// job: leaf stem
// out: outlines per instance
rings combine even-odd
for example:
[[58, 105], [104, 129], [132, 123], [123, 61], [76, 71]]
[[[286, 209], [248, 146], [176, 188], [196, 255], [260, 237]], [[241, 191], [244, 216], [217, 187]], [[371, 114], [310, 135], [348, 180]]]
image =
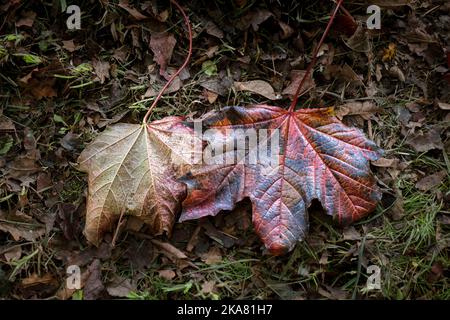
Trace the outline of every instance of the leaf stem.
[[293, 112], [295, 108], [301, 91], [306, 81], [310, 75], [313, 68], [316, 62], [318, 53], [325, 39], [328, 34], [332, 24], [341, 5], [344, 0], [339, 0], [332, 14], [324, 32], [319, 42], [314, 51], [312, 59], [306, 70], [306, 71], [296, 91], [292, 102], [289, 108], [289, 112]]
[[186, 66], [189, 62], [192, 52], [192, 48], [193, 38], [191, 26], [188, 17], [182, 7], [174, 0], [169, 1], [174, 4], [183, 16], [186, 25], [188, 30], [189, 38], [189, 47], [188, 54], [185, 61], [181, 67], [173, 74], [161, 90], [152, 104], [145, 115], [142, 121], [143, 125], [147, 124], [148, 118], [151, 112], [161, 98], [165, 91], [170, 85], [174, 80]]

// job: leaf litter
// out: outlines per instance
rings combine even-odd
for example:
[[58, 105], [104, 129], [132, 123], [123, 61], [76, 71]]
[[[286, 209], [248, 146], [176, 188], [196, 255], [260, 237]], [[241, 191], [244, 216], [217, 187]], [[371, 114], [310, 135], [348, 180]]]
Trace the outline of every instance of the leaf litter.
[[[189, 288], [189, 280], [208, 285], [205, 291], [192, 287], [187, 292], [189, 298], [209, 297], [211, 286], [215, 295], [252, 298], [256, 293], [269, 298], [298, 297], [318, 298], [317, 292], [330, 294], [336, 287], [352, 294], [352, 272], [356, 267], [359, 239], [342, 241], [342, 231], [316, 214], [316, 209], [310, 208], [310, 232], [307, 238], [285, 257], [266, 261], [251, 225], [251, 202], [237, 203], [235, 210], [207, 219], [215, 229], [200, 228], [192, 251], [185, 250], [190, 237], [199, 225], [196, 221], [173, 225], [175, 236], [169, 239], [162, 237], [162, 241], [173, 245], [198, 266], [202, 266], [201, 256], [217, 245], [221, 250], [223, 260], [214, 266], [225, 272], [203, 271], [189, 275], [193, 267], [184, 268], [150, 241], [142, 238], [135, 232], [151, 233], [145, 224], [136, 224], [132, 232], [122, 225], [114, 247], [107, 254], [85, 249], [86, 242], [81, 233], [85, 213], [84, 177], [76, 173], [73, 166], [81, 146], [68, 138], [78, 136], [81, 144], [92, 139], [94, 128], [102, 129], [107, 124], [122, 121], [136, 123], [141, 109], [130, 109], [123, 105], [129, 100], [139, 101], [146, 90], [127, 87], [149, 88], [161, 68], [146, 69], [154, 60], [153, 52], [146, 53], [153, 31], [152, 20], [174, 22], [170, 9], [156, 10], [154, 4], [129, 1], [128, 5], [147, 17], [141, 20], [122, 10], [124, 24], [128, 33], [126, 39], [119, 33], [117, 15], [104, 7], [106, 31], [110, 27], [115, 44], [93, 36], [99, 43], [87, 42], [73, 33], [69, 38], [56, 31], [48, 43], [52, 49], [45, 52], [45, 34], [38, 50], [36, 40], [50, 21], [58, 21], [58, 16], [47, 17], [39, 14], [39, 24], [16, 28], [26, 36], [22, 42], [0, 40], [0, 62], [9, 67], [13, 58], [20, 68], [3, 68], [2, 75], [8, 75], [0, 90], [2, 95], [13, 89], [10, 79], [22, 87], [9, 96], [10, 105], [0, 105], [0, 111], [14, 121], [14, 129], [7, 132], [13, 142], [0, 161], [2, 175], [12, 168], [20, 168], [19, 156], [32, 158], [37, 171], [12, 172], [1, 186], [1, 209], [9, 215], [19, 207], [31, 218], [28, 222], [44, 225], [51, 241], [44, 236], [32, 240], [43, 248], [39, 255], [47, 256], [50, 261], [59, 260], [57, 250], [84, 251], [83, 282], [87, 277], [86, 268], [97, 256], [105, 267], [101, 269], [101, 280], [106, 288], [90, 297], [107, 297], [109, 284], [115, 284], [115, 273], [130, 275], [130, 283], [139, 282], [129, 297], [187, 297], [179, 287]], [[426, 268], [420, 264], [412, 269], [396, 256], [408, 261], [424, 259], [433, 266], [432, 275], [445, 274], [447, 263], [442, 253], [446, 245], [445, 213], [448, 209], [447, 178], [433, 180], [428, 191], [417, 190], [415, 185], [423, 179], [446, 170], [444, 150], [448, 150], [448, 131], [442, 121], [449, 118], [444, 105], [449, 101], [445, 84], [448, 71], [448, 54], [438, 50], [446, 40], [446, 5], [426, 3], [421, 7], [397, 5], [389, 7], [397, 18], [385, 20], [390, 32], [360, 36], [371, 43], [370, 52], [355, 52], [345, 45], [336, 27], [326, 45], [336, 51], [320, 61], [313, 75], [316, 87], [301, 96], [304, 106], [344, 105], [351, 101], [372, 101], [381, 108], [362, 113], [356, 108], [341, 119], [346, 125], [360, 127], [388, 152], [374, 170], [384, 196], [375, 214], [353, 228], [363, 236], [369, 232], [387, 239], [405, 234], [407, 238], [371, 243], [368, 239], [362, 257], [363, 271], [368, 261], [395, 266], [388, 275], [391, 286], [381, 293], [364, 291], [363, 276], [356, 286], [358, 297], [369, 298], [378, 297], [442, 297], [442, 276], [429, 276]], [[304, 71], [310, 45], [314, 45], [318, 35], [315, 24], [286, 19], [278, 13], [289, 9], [288, 4], [266, 7], [262, 2], [245, 8], [246, 0], [238, 5], [248, 11], [234, 17], [219, 14], [226, 8], [214, 9], [207, 6], [201, 10], [189, 5], [191, 20], [199, 13], [212, 21], [223, 32], [225, 40], [240, 51], [230, 52], [217, 39], [218, 32], [197, 34], [195, 58], [202, 58], [202, 48], [219, 47], [210, 58], [217, 68], [215, 95], [208, 101], [195, 77], [183, 82], [178, 90], [163, 101], [171, 106], [156, 108], [152, 119], [159, 119], [167, 113], [197, 115], [224, 105], [251, 105], [259, 103], [260, 97], [230, 90], [233, 83], [262, 79], [271, 84], [275, 92], [280, 92], [289, 85], [291, 68]], [[75, 65], [101, 58], [110, 64], [110, 78], [105, 77], [102, 87], [93, 72], [77, 84], [95, 80], [85, 89], [67, 89], [73, 80], [52, 80], [50, 74], [71, 75], [63, 70], [49, 72], [45, 67], [53, 63], [52, 57], [59, 52], [69, 55]], [[19, 253], [18, 249], [9, 249], [8, 262], [0, 248], [0, 258], [4, 263], [0, 269], [0, 295], [10, 295], [14, 287], [16, 297], [48, 297], [58, 289], [51, 285], [46, 288], [44, 272], [42, 284], [23, 288], [20, 281], [34, 274], [28, 263], [12, 282], [7, 279], [13, 268], [11, 263]], [[422, 215], [414, 201], [423, 201], [425, 197], [435, 197], [425, 207], [437, 218], [430, 223], [436, 230], [436, 241], [402, 254], [401, 244], [419, 227]], [[12, 33], [18, 18], [27, 16], [27, 11], [41, 12], [31, 1], [18, 9], [17, 19], [6, 11], [7, 7], [17, 9], [15, 3], [0, 8], [4, 27]], [[174, 270], [179, 275], [168, 282], [164, 279], [152, 284], [126, 267], [131, 261], [150, 274], [162, 270]], [[256, 18], [257, 32], [250, 22], [242, 33], [235, 30], [236, 21], [251, 11], [268, 9], [273, 14], [260, 23]], [[39, 154], [23, 154], [23, 123], [34, 130]], [[22, 259], [35, 251], [28, 240], [14, 240], [9, 232], [0, 231], [0, 238], [8, 244], [21, 244]], [[429, 136], [437, 138], [428, 151], [418, 151], [409, 143], [416, 138], [426, 136], [435, 127], [438, 133]], [[174, 28], [163, 27], [155, 30], [168, 30], [177, 38], [176, 55], [168, 63], [178, 64], [178, 57], [185, 54], [182, 48], [186, 40], [177, 35], [184, 30], [174, 24]], [[27, 52], [41, 60], [38, 71], [36, 66], [26, 67], [24, 58], [14, 55], [15, 51]], [[65, 221], [51, 222], [52, 211], [59, 210], [58, 202], [64, 202]], [[54, 279], [63, 279], [66, 271], [57, 267], [66, 260], [62, 259], [49, 269]], [[71, 231], [73, 240], [67, 241], [58, 223], [80, 225]], [[110, 97], [113, 82], [120, 82], [124, 92], [118, 100]], [[383, 55], [391, 42], [396, 45], [396, 54], [382, 62]], [[410, 112], [396, 122], [392, 105]], [[360, 13], [354, 20], [364, 19], [365, 11], [349, 2], [350, 11]], [[397, 64], [406, 80], [403, 84], [390, 70]], [[220, 234], [233, 235], [234, 243], [228, 250]], [[313, 10], [322, 11], [327, 17], [329, 8], [327, 4], [314, 4]], [[332, 78], [328, 78], [322, 68], [330, 64], [336, 72]], [[326, 253], [328, 263], [320, 267], [312, 254], [322, 257]], [[77, 101], [80, 97], [96, 101], [97, 108], [87, 108], [85, 101]], [[398, 274], [414, 274], [417, 285], [408, 285], [408, 279]], [[80, 292], [64, 292], [62, 298], [80, 298]], [[114, 235], [106, 233], [101, 248], [111, 242]], [[416, 30], [411, 24], [413, 20], [428, 23]], [[283, 285], [268, 287], [265, 281], [275, 279]], [[288, 27], [285, 40], [281, 22], [294, 28], [294, 34]], [[347, 28], [347, 38], [354, 34], [353, 22]], [[119, 46], [123, 48], [117, 58], [109, 59]], [[136, 32], [141, 23], [149, 24], [151, 28]], [[59, 65], [67, 70], [73, 69], [68, 60]], [[399, 232], [386, 235], [391, 223]], [[63, 120], [53, 123], [54, 111]], [[32, 89], [24, 91], [20, 78]], [[67, 48], [59, 47], [69, 40], [74, 41]], [[295, 283], [299, 274], [302, 278], [301, 288]], [[50, 180], [43, 177], [42, 172], [50, 172]], [[39, 264], [36, 254], [29, 260]], [[193, 66], [191, 71], [194, 76], [199, 68]], [[93, 25], [86, 32], [93, 32], [97, 27]], [[240, 261], [253, 258], [252, 263]], [[245, 266], [251, 267], [252, 277]], [[433, 250], [433, 256], [424, 253]], [[226, 278], [230, 272], [235, 278]]]

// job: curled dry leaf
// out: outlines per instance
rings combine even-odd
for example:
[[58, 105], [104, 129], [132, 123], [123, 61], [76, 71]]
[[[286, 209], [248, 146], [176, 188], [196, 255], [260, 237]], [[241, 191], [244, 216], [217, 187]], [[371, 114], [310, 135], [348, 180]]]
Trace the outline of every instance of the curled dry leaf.
[[176, 213], [185, 194], [185, 186], [175, 180], [176, 171], [185, 165], [189, 165], [193, 158], [193, 131], [182, 124], [183, 118], [179, 117], [168, 117], [164, 119], [153, 122], [146, 126], [137, 124], [128, 124], [120, 123], [109, 127], [94, 140], [82, 153], [79, 158], [80, 170], [88, 173], [88, 191], [85, 235], [91, 243], [98, 245], [106, 231], [112, 231], [121, 214], [136, 216], [148, 225], [153, 234], [170, 233]]
[[354, 115], [371, 114], [380, 111], [381, 109], [375, 102], [371, 101], [353, 101], [336, 107], [336, 111], [335, 113], [338, 118], [341, 119], [345, 116], [350, 115]]
[[[225, 159], [239, 159], [234, 163], [193, 166], [191, 172], [181, 179], [188, 185], [188, 195], [183, 204], [183, 209], [180, 221], [195, 219], [210, 215], [215, 215], [222, 210], [232, 210], [237, 202], [248, 196], [253, 204], [253, 223], [256, 231], [272, 254], [282, 254], [292, 249], [297, 241], [304, 239], [308, 228], [308, 216], [306, 211], [313, 199], [318, 199], [327, 213], [344, 225], [359, 219], [372, 211], [382, 196], [370, 172], [369, 161], [378, 159], [381, 152], [375, 144], [366, 138], [360, 130], [347, 127], [334, 116], [332, 108], [307, 109], [291, 112], [278, 107], [262, 105], [247, 107], [228, 107], [218, 113], [213, 114], [204, 121], [205, 129], [215, 129], [215, 136], [204, 135], [209, 144], [205, 150], [221, 141], [227, 144], [240, 137], [238, 131], [253, 129], [266, 129], [266, 136], [260, 136], [266, 143], [259, 141], [258, 145], [271, 145], [279, 140], [279, 154], [273, 154], [272, 150], [266, 150], [260, 153], [259, 147], [242, 149], [237, 148], [224, 152]], [[279, 159], [276, 163], [262, 161], [261, 154], [270, 159]], [[247, 160], [256, 154], [259, 158], [257, 163]]]
[[438, 102], [438, 105], [440, 109], [445, 110], [450, 110], [450, 103], [448, 103]]

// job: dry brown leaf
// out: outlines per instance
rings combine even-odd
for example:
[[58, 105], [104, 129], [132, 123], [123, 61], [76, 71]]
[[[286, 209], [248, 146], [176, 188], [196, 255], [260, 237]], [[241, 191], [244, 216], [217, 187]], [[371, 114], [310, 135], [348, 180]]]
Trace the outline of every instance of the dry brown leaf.
[[139, 11], [132, 6], [131, 6], [127, 0], [121, 0], [118, 6], [126, 10], [131, 16], [137, 20], [143, 20], [148, 18], [148, 17], [139, 12]]
[[22, 279], [21, 283], [22, 287], [29, 287], [42, 284], [46, 285], [51, 284], [55, 284], [56, 283], [56, 279], [49, 273], [44, 274], [44, 275], [40, 276], [36, 273], [33, 273], [32, 275], [26, 278]]
[[206, 89], [203, 90], [203, 95], [207, 100], [210, 104], [213, 104], [217, 99], [219, 95], [216, 93]]
[[406, 80], [405, 76], [402, 70], [397, 66], [393, 66], [389, 69], [389, 73], [393, 76], [394, 76], [400, 80], [401, 82], [405, 82]]
[[19, 246], [15, 246], [11, 247], [8, 251], [4, 252], [4, 256], [7, 262], [16, 261], [20, 259], [22, 255], [22, 249], [20, 245]]
[[365, 102], [357, 101], [353, 101], [355, 102], [350, 102], [336, 107], [335, 112], [336, 116], [340, 119], [341, 119], [345, 116], [350, 115], [354, 115], [371, 114], [381, 110], [380, 109], [380, 108], [375, 102], [371, 101], [363, 101]]
[[357, 29], [353, 35], [346, 41], [343, 42], [348, 46], [348, 47], [354, 51], [359, 52], [366, 53], [370, 51], [370, 45], [369, 38], [367, 33], [367, 29], [363, 26], [359, 25]]
[[259, 10], [253, 10], [249, 11], [249, 13], [242, 17], [240, 21], [236, 25], [238, 29], [243, 30], [247, 30], [251, 25], [254, 31], [258, 31], [259, 27], [260, 23], [261, 24], [269, 18], [273, 16], [273, 15], [270, 11], [263, 9]]
[[75, 45], [74, 40], [69, 40], [65, 41], [62, 41], [63, 45], [63, 48], [70, 52], [72, 52], [76, 51], [79, 47]]
[[212, 281], [206, 281], [202, 284], [201, 288], [201, 292], [204, 294], [209, 294], [214, 292], [216, 287], [216, 283], [213, 279]]
[[154, 60], [160, 67], [160, 74], [166, 77], [166, 70], [172, 56], [174, 48], [176, 44], [176, 39], [172, 34], [168, 33], [161, 34], [152, 34], [150, 41], [150, 47], [154, 55]]
[[220, 249], [216, 247], [212, 247], [207, 253], [202, 256], [202, 259], [206, 264], [211, 265], [220, 263], [222, 260], [222, 255]]
[[45, 234], [45, 229], [41, 227], [34, 228], [30, 228], [27, 224], [26, 226], [19, 224], [14, 223], [14, 221], [9, 222], [0, 222], [0, 231], [6, 232], [10, 234], [15, 241], [19, 241], [23, 239], [30, 241], [34, 241], [39, 238]]
[[379, 167], [396, 167], [399, 163], [399, 159], [393, 159], [381, 158], [373, 162], [372, 160], [372, 163], [373, 165]]
[[166, 270], [159, 270], [158, 272], [159, 276], [169, 281], [174, 279], [176, 275], [176, 273], [172, 270], [164, 269]]
[[30, 89], [31, 93], [37, 100], [41, 100], [43, 98], [47, 98], [56, 97], [57, 93], [53, 86], [54, 86], [55, 82], [55, 79], [38, 80], [38, 79], [33, 78], [28, 82], [28, 86]]
[[85, 300], [94, 300], [99, 299], [102, 295], [105, 289], [105, 287], [102, 281], [102, 267], [101, 263], [99, 259], [95, 259], [92, 263], [88, 268], [87, 273], [88, 275], [84, 285], [84, 289], [83, 291]]
[[445, 110], [450, 110], [450, 103], [448, 103], [438, 102], [438, 105], [440, 109]]
[[151, 242], [160, 249], [171, 256], [176, 258], [179, 259], [187, 259], [188, 257], [180, 250], [171, 244], [167, 242], [157, 241], [159, 240], [153, 239], [152, 238]]
[[119, 297], [126, 298], [131, 292], [136, 290], [136, 286], [130, 282], [130, 280], [125, 278], [119, 277], [116, 276], [114, 280], [109, 284], [107, 285], [106, 289], [109, 295], [115, 297]]
[[278, 21], [279, 25], [282, 31], [281, 38], [282, 39], [286, 39], [290, 37], [294, 34], [295, 30], [292, 27], [285, 23], [281, 21]]
[[422, 191], [428, 191], [440, 185], [443, 179], [447, 174], [446, 171], [441, 171], [425, 177], [418, 181], [415, 186], [418, 189]]
[[[284, 89], [282, 93], [283, 95], [287, 95], [292, 97], [295, 93], [303, 78], [305, 74], [305, 70], [292, 70], [290, 74], [291, 83]], [[310, 75], [308, 79], [307, 78], [300, 92], [300, 95], [305, 92], [315, 87], [316, 85], [314, 80], [311, 75]]]
[[417, 133], [409, 137], [406, 141], [406, 143], [414, 148], [418, 152], [426, 152], [433, 149], [438, 149], [442, 150], [444, 147], [440, 134], [439, 129], [435, 128], [431, 128], [428, 132], [422, 133]]
[[110, 78], [109, 69], [110, 71], [110, 66], [109, 62], [97, 60], [98, 59], [94, 59], [93, 64], [94, 69], [95, 73], [100, 81], [101, 85], [102, 84], [106, 81], [105, 80]]
[[276, 100], [281, 99], [281, 95], [275, 94], [274, 90], [270, 84], [265, 81], [261, 80], [251, 80], [253, 81], [241, 82], [234, 82], [234, 88], [238, 91], [249, 91], [253, 93], [261, 95], [265, 97], [270, 100]]
[[224, 33], [223, 32], [214, 22], [210, 21], [206, 21], [205, 24], [205, 29], [207, 33], [208, 34], [216, 37], [220, 39], [221, 39], [224, 37]]
[[15, 22], [15, 26], [18, 28], [22, 26], [32, 27], [33, 25], [37, 14], [36, 13], [32, 11], [27, 11], [29, 12], [25, 12], [22, 16], [22, 18]]
[[361, 239], [361, 235], [360, 234], [355, 228], [356, 227], [351, 226], [345, 229], [344, 228], [343, 234], [344, 240], [357, 240]]
[[150, 123], [147, 127], [142, 125], [120, 123], [109, 127], [94, 140], [82, 153], [79, 158], [80, 170], [88, 173], [88, 192], [85, 234], [88, 240], [95, 245], [99, 245], [104, 233], [113, 229], [121, 214], [135, 216], [147, 223], [153, 234], [170, 233], [180, 202], [185, 195], [185, 185], [175, 180], [176, 176], [174, 164], [186, 165], [192, 162], [193, 150], [193, 130], [182, 125], [183, 117], [169, 117], [164, 119]]

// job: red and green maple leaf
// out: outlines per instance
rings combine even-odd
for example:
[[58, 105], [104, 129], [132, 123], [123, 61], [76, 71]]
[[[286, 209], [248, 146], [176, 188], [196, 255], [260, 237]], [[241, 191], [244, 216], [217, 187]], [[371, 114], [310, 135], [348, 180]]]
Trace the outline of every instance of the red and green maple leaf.
[[[248, 157], [241, 157], [241, 161], [231, 164], [203, 165], [194, 166], [189, 174], [180, 180], [188, 185], [188, 194], [183, 203], [183, 209], [180, 221], [195, 219], [216, 214], [222, 210], [232, 210], [236, 203], [247, 197], [251, 200], [253, 207], [253, 222], [255, 230], [271, 253], [277, 255], [290, 251], [298, 241], [305, 238], [309, 226], [307, 209], [313, 199], [319, 200], [326, 212], [337, 219], [339, 223], [345, 225], [357, 220], [374, 210], [381, 194], [370, 172], [370, 160], [375, 160], [379, 158], [381, 150], [358, 129], [347, 127], [334, 116], [332, 108], [308, 109], [290, 111], [274, 106], [256, 105], [248, 107], [228, 107], [206, 119], [203, 123], [205, 129], [216, 129], [214, 135], [205, 135], [205, 140], [211, 145], [225, 142], [236, 137], [234, 131], [249, 129], [269, 129], [268, 140], [274, 139], [274, 134], [278, 128], [280, 142], [279, 155], [268, 156], [279, 156], [278, 166], [271, 168], [260, 163], [249, 164]], [[236, 153], [240, 151], [236, 148], [228, 152]], [[225, 157], [235, 157], [235, 154], [225, 154]], [[246, 150], [247, 155], [258, 151]]]

